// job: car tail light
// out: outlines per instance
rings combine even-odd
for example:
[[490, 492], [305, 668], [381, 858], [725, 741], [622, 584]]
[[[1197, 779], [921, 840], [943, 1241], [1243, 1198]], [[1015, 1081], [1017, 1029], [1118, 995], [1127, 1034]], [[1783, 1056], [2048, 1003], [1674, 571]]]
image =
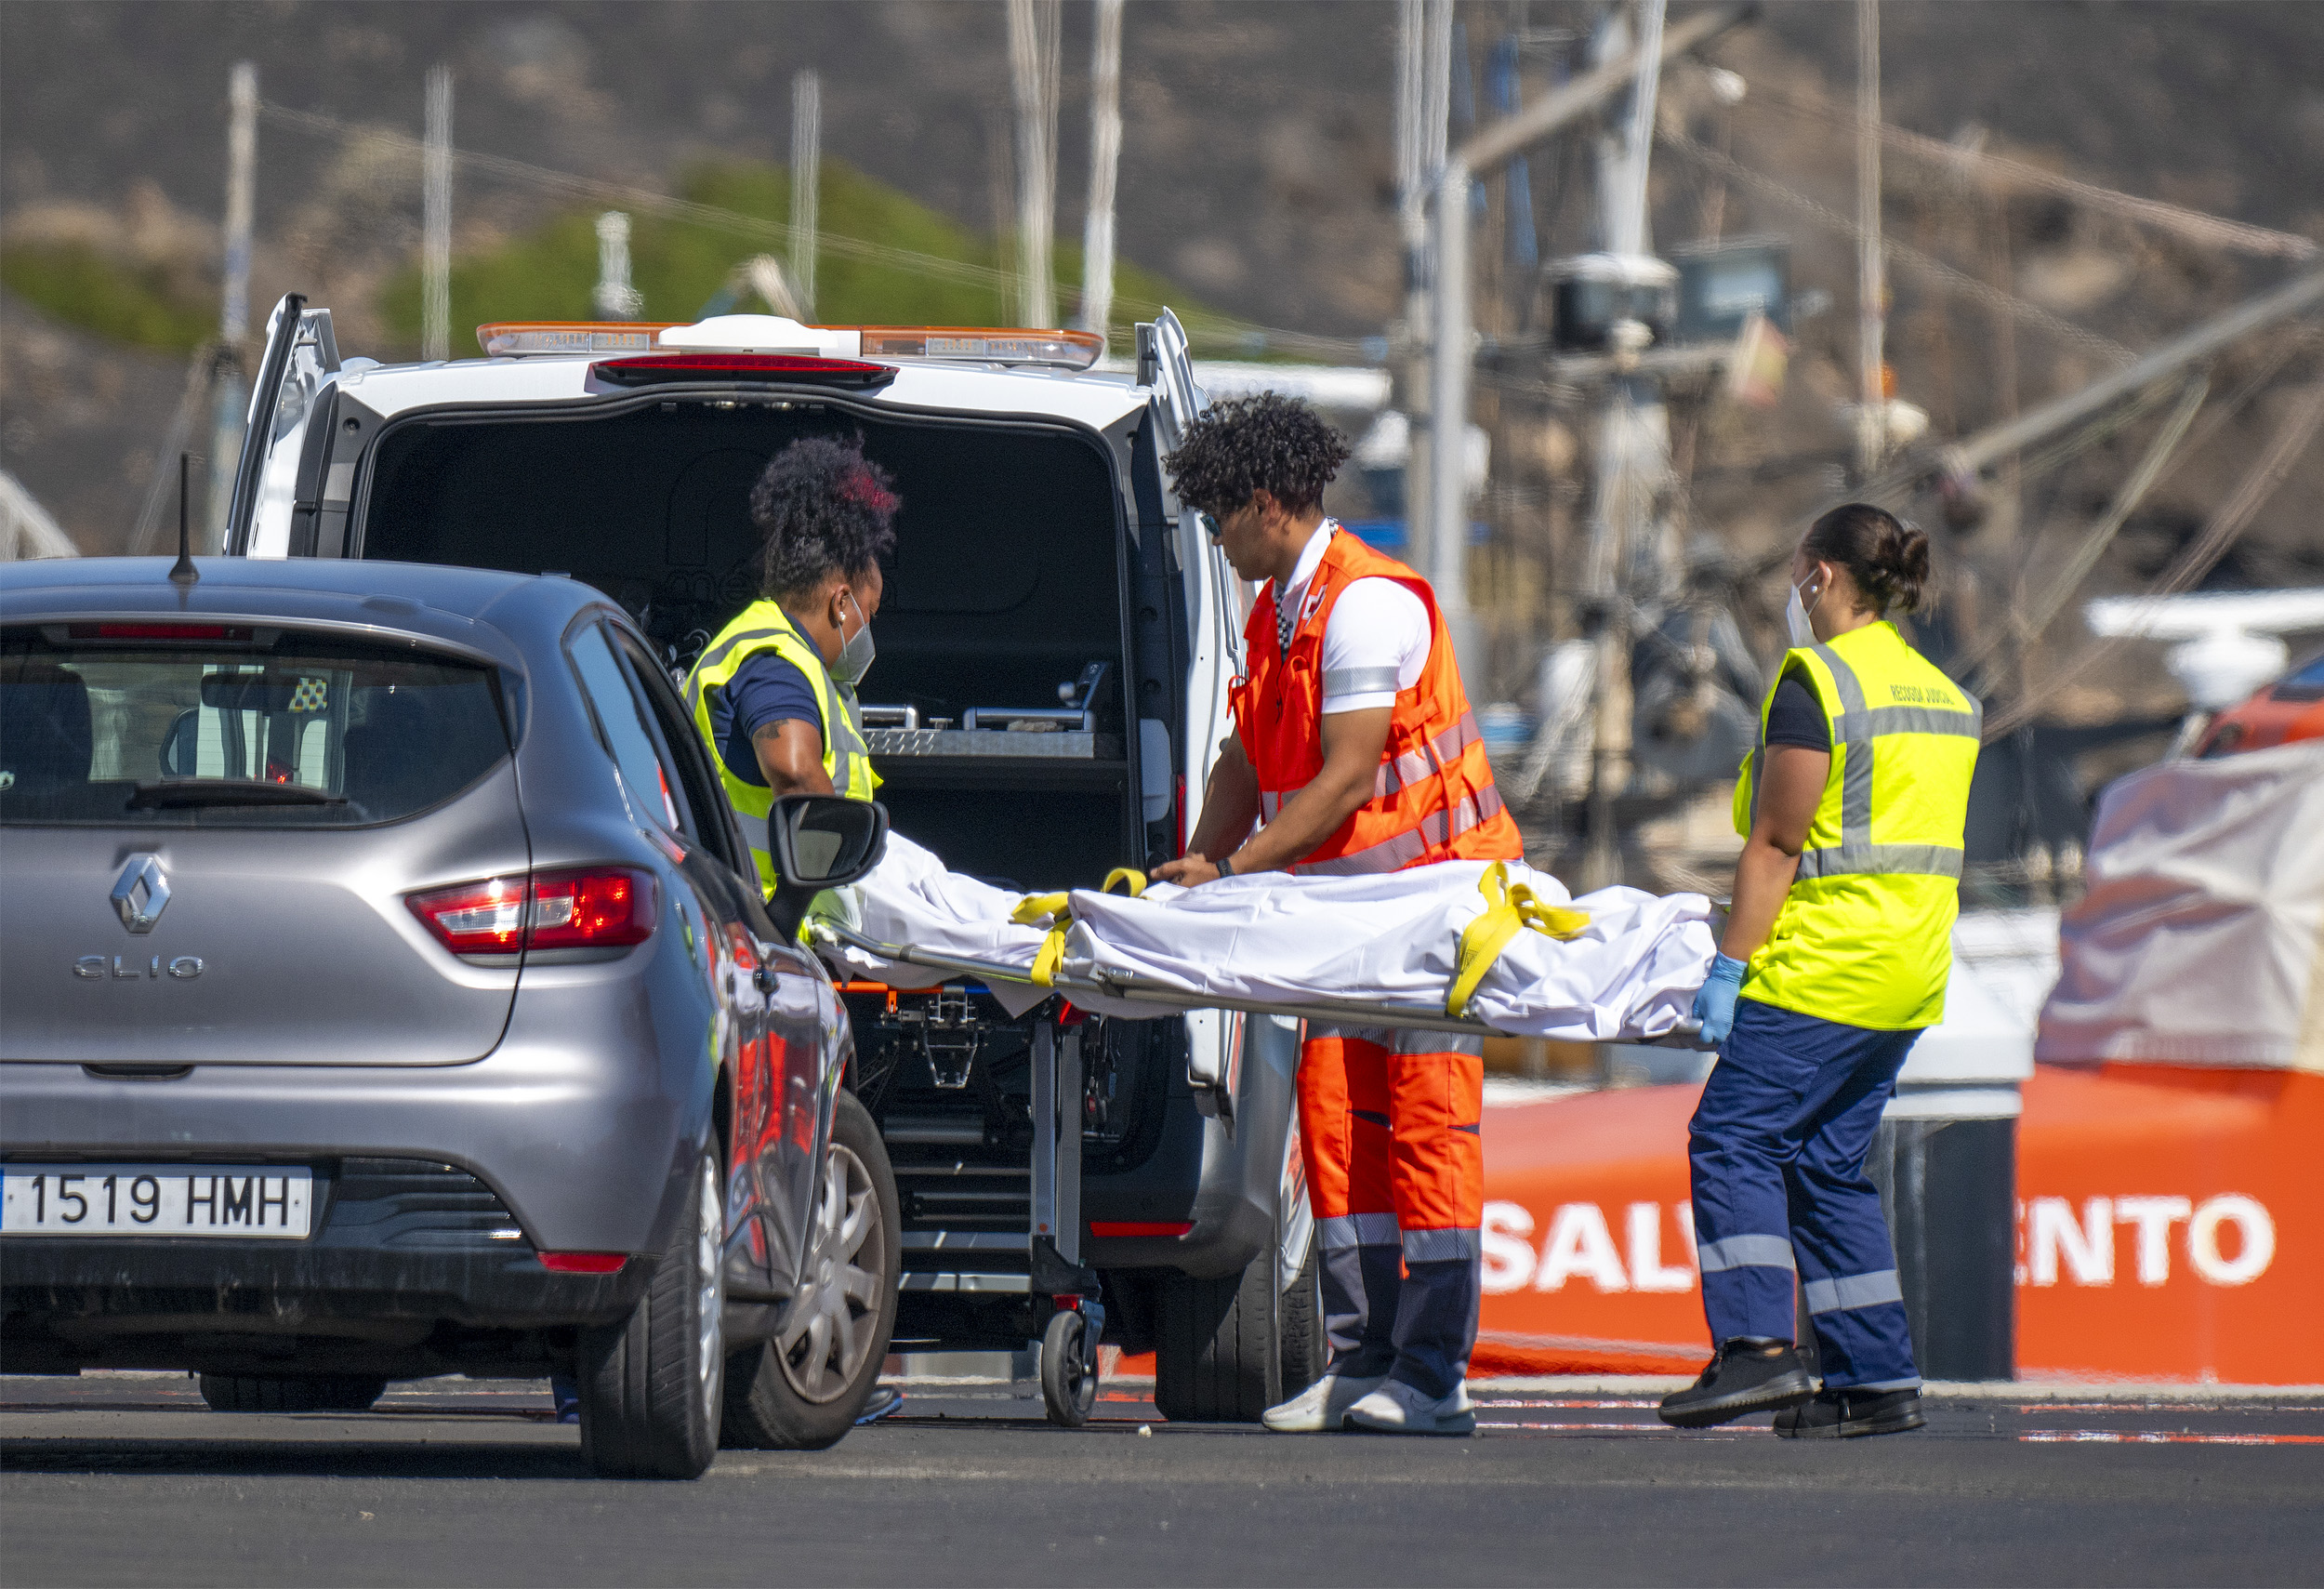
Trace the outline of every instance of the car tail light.
[[874, 390], [894, 381], [897, 371], [890, 365], [855, 360], [793, 354], [705, 351], [664, 353], [597, 362], [590, 366], [594, 377], [619, 385], [725, 381], [823, 385], [859, 391]]
[[406, 905], [446, 947], [458, 954], [506, 954], [530, 949], [628, 947], [646, 941], [654, 930], [656, 889], [652, 874], [635, 868], [602, 867], [543, 872], [525, 877], [498, 878], [409, 895]]
[[530, 948], [622, 947], [641, 943], [654, 932], [654, 885], [651, 874], [624, 867], [535, 874], [533, 883], [528, 945]]
[[1193, 1228], [1192, 1222], [1091, 1222], [1089, 1228], [1094, 1238], [1175, 1238], [1186, 1236]]
[[599, 1276], [616, 1274], [625, 1265], [628, 1255], [621, 1253], [586, 1252], [542, 1252], [537, 1255], [542, 1265], [554, 1272]]

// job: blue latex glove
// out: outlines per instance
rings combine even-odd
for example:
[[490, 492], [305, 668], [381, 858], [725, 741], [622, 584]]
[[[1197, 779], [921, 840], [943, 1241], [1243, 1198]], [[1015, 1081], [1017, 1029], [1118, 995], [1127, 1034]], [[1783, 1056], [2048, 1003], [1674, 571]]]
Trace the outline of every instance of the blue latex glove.
[[1692, 1014], [1700, 1023], [1702, 1041], [1715, 1047], [1723, 1045], [1732, 1028], [1736, 1003], [1747, 969], [1745, 962], [1722, 954], [1716, 955], [1706, 981], [1694, 1000]]

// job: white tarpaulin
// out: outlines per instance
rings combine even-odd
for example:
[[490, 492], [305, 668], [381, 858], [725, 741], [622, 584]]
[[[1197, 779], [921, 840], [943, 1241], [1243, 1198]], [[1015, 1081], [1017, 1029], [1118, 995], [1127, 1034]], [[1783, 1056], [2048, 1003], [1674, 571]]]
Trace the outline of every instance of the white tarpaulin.
[[[1076, 891], [1057, 973], [1086, 987], [1094, 976], [1134, 979], [1185, 994], [1292, 1005], [1359, 1000], [1441, 1013], [1459, 964], [1462, 934], [1490, 905], [1479, 886], [1486, 863], [1453, 862], [1374, 877], [1235, 877], [1191, 890], [1155, 883], [1140, 898]], [[1714, 951], [1710, 902], [1699, 894], [1662, 896], [1615, 887], [1572, 901], [1556, 879], [1505, 862], [1511, 893], [1525, 885], [1543, 908], [1584, 911], [1587, 923], [1566, 923], [1569, 939], [1519, 929], [1499, 951], [1471, 994], [1465, 1014], [1505, 1033], [1588, 1041], [1647, 1039], [1670, 1034], [1687, 1014]], [[935, 855], [893, 835], [885, 860], [860, 886], [853, 925], [873, 940], [1032, 971], [1050, 933], [1009, 920], [1023, 896], [944, 871]], [[839, 956], [851, 970], [901, 987], [931, 986], [947, 973], [884, 960], [852, 947]], [[1075, 1002], [1108, 1014], [1155, 1015], [1155, 1006], [1075, 992]], [[1020, 1012], [1047, 996], [1041, 988], [994, 985], [994, 994]]]
[[2086, 865], [2087, 894], [2061, 919], [2061, 976], [2042, 1013], [2036, 1057], [2043, 1061], [2101, 1060], [2324, 1070], [2324, 745], [2304, 743], [2212, 760], [2173, 761], [2116, 781], [2102, 796]]

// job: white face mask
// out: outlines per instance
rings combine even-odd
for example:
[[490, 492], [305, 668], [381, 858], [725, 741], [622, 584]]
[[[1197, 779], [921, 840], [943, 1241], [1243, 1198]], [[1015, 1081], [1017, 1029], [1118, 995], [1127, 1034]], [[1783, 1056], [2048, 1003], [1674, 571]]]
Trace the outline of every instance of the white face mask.
[[[1796, 649], [1809, 649], [1820, 643], [1813, 629], [1811, 620], [1812, 607], [1803, 602], [1799, 586], [1792, 586], [1789, 590], [1786, 612], [1787, 627], [1791, 646]], [[1815, 602], [1819, 604], [1823, 590], [1819, 589]]]
[[859, 686], [876, 656], [876, 646], [860, 604], [855, 602], [852, 592], [844, 592], [852, 604], [855, 604], [862, 624], [855, 633], [844, 641], [839, 655], [829, 669], [834, 679], [852, 689]]

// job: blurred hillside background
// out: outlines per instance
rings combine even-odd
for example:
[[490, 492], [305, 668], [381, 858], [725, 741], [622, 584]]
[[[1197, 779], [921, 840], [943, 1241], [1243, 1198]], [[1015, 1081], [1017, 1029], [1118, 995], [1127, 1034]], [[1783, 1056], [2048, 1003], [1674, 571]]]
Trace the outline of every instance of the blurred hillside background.
[[[260, 88], [253, 315], [291, 289], [332, 309], [345, 352], [406, 359], [418, 351], [422, 78], [439, 63], [454, 73], [458, 167], [454, 192], [453, 356], [483, 318], [592, 316], [598, 203], [492, 160], [632, 186], [780, 227], [788, 216], [792, 74], [822, 74], [822, 229], [891, 252], [822, 257], [817, 317], [832, 322], [1008, 323], [1015, 197], [1006, 7], [984, 0], [755, 3], [15, 3], [0, 10], [0, 458], [88, 555], [122, 551], [173, 467], [164, 443], [218, 313], [229, 69], [254, 60]], [[2286, 276], [2324, 232], [2324, 5], [2291, 0], [2222, 4], [1889, 0], [1882, 9], [1882, 120], [1933, 143], [1887, 151], [1882, 209], [1893, 243], [1886, 345], [1896, 395], [1926, 414], [1931, 442], [1965, 435], [2080, 384]], [[1190, 324], [1199, 356], [1394, 365], [1406, 301], [1392, 125], [1397, 8], [1384, 0], [1135, 0], [1125, 21], [1115, 342], [1167, 301]], [[1765, 234], [1789, 240], [1792, 321], [1788, 377], [1763, 405], [1732, 402], [1718, 382], [1673, 383], [1669, 405], [1678, 491], [1666, 518], [1687, 611], [1730, 616], [1763, 661], [1779, 647], [1783, 552], [1811, 510], [1847, 483], [1855, 363], [1855, 7], [1777, 0], [1705, 54], [1664, 74], [1649, 206], [1656, 248]], [[2186, 704], [2151, 643], [2081, 667], [2080, 597], [2141, 589], [2183, 553], [2324, 383], [2314, 316], [2237, 344], [2211, 367], [2210, 398], [2166, 471], [2082, 578], [2073, 549], [2166, 423], [2173, 387], [2029, 451], [2001, 470], [1987, 501], [1937, 536], [1949, 600], [1930, 637], [1956, 659], [1986, 656], [2011, 628], [2008, 671], [1979, 682], [2034, 704], [2060, 775], [2026, 773], [2034, 827], [2078, 833], [2082, 798], [2107, 772], [2154, 755]], [[1474, 249], [1481, 353], [1473, 417], [1493, 444], [1472, 578], [1492, 696], [1539, 712], [1541, 656], [1588, 622], [1575, 585], [1591, 447], [1574, 388], [1544, 362], [1545, 263], [1593, 248], [1594, 146], [1585, 131], [1533, 150], [1521, 178], [1480, 183]], [[1456, 6], [1453, 140], [1569, 76], [1604, 7], [1572, 0], [1464, 0]], [[2324, 585], [2324, 447], [2309, 446], [2207, 573], [2202, 589]], [[642, 319], [690, 319], [733, 301], [735, 267], [769, 245], [724, 227], [639, 214], [631, 243]], [[1061, 318], [1073, 321], [1080, 279], [1090, 7], [1063, 5], [1056, 265]], [[1986, 155], [2279, 234], [2256, 250], [2145, 223], [2129, 210], [1945, 152]], [[1353, 520], [1396, 513], [1353, 471], [1331, 506]]]

